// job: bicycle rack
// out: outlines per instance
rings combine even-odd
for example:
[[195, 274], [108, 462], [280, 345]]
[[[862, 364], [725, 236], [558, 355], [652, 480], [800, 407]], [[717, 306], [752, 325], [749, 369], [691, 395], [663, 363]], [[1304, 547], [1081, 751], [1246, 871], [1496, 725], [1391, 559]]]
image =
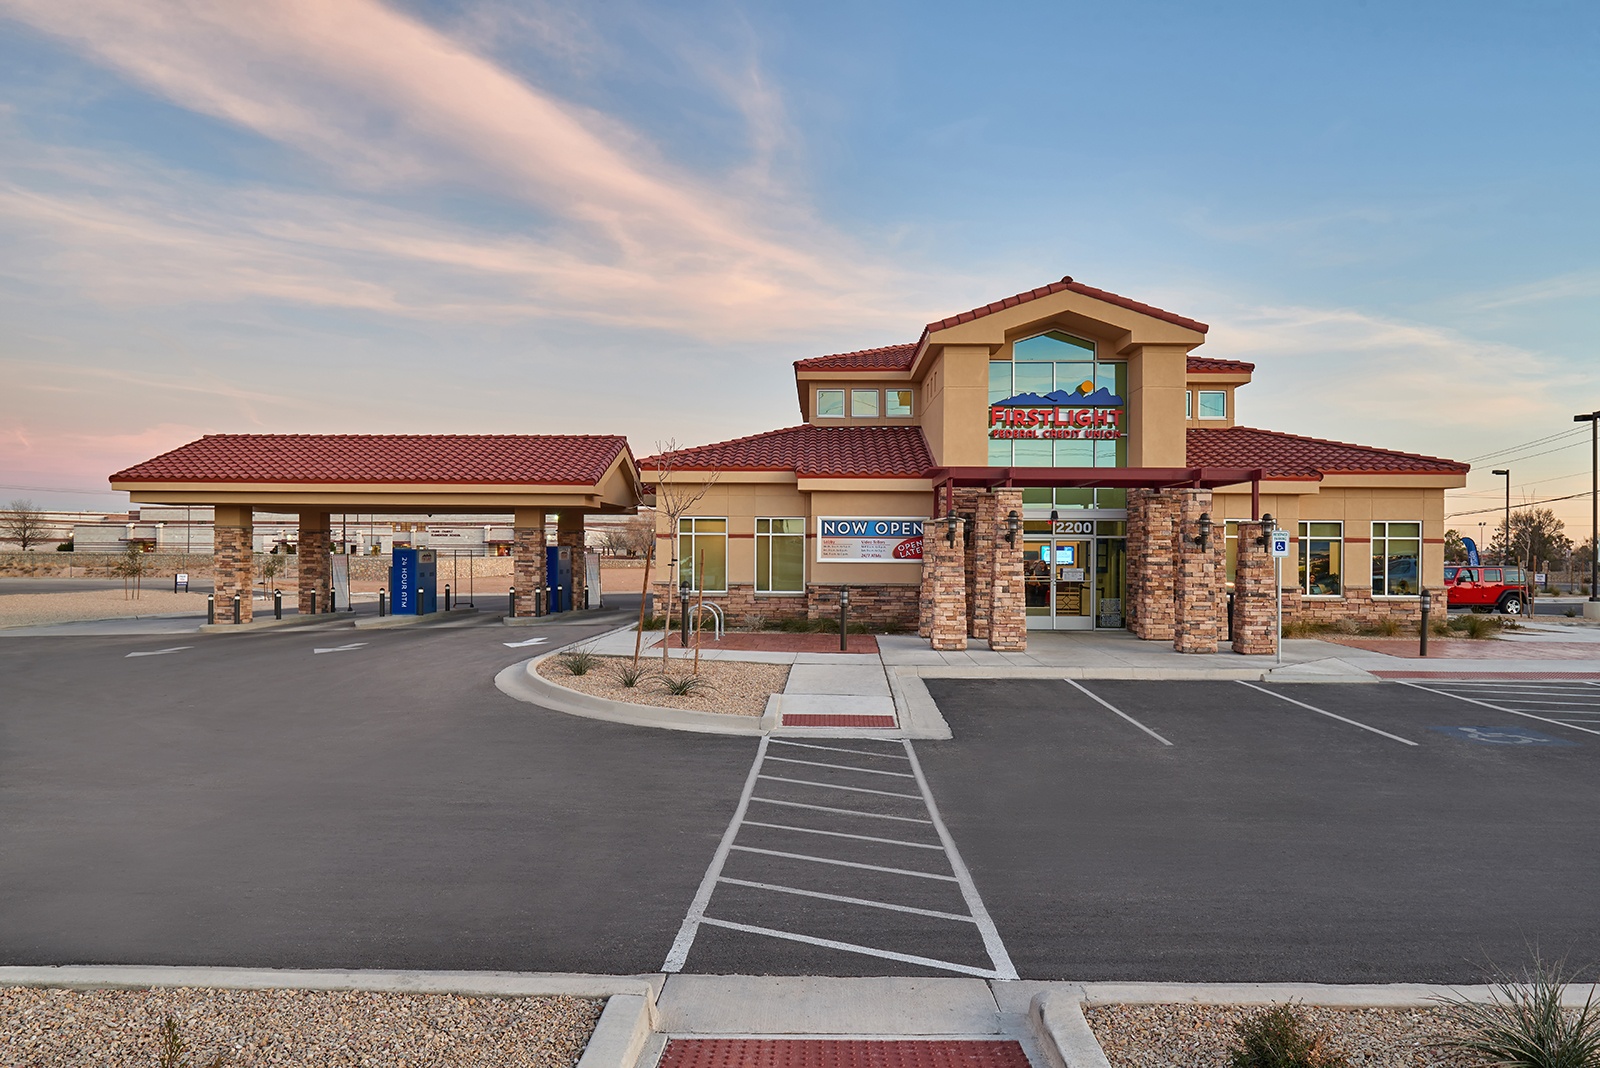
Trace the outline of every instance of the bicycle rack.
[[709, 612], [713, 615], [715, 640], [720, 642], [724, 636], [725, 628], [725, 617], [722, 609], [717, 604], [701, 604], [691, 618], [691, 632], [697, 632], [700, 628], [699, 612]]

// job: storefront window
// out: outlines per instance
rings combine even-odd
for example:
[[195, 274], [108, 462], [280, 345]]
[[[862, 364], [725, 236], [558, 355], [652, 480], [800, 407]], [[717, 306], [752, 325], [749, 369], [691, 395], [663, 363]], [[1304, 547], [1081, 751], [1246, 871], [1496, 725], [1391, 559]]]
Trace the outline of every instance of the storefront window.
[[1299, 527], [1299, 581], [1302, 592], [1308, 596], [1343, 596], [1342, 555], [1343, 543], [1341, 522], [1300, 522]]
[[1372, 527], [1372, 591], [1374, 596], [1417, 596], [1420, 592], [1420, 564], [1421, 524], [1414, 522], [1373, 522]]
[[1186, 391], [1185, 396], [1186, 408], [1185, 413], [1187, 419], [1193, 418], [1193, 391]]
[[727, 522], [725, 518], [684, 517], [679, 520], [678, 552], [680, 581], [687, 580], [693, 589], [700, 590], [702, 576], [706, 592], [725, 592], [727, 587], [726, 551], [727, 545]]
[[1227, 395], [1225, 391], [1199, 391], [1198, 400], [1199, 418], [1203, 420], [1227, 418]]
[[879, 414], [879, 392], [875, 389], [853, 389], [851, 393], [851, 417], [859, 417], [876, 418]]
[[912, 406], [912, 390], [887, 390], [885, 394], [886, 400], [885, 415], [889, 417], [908, 418], [913, 415]]
[[1227, 586], [1232, 587], [1236, 579], [1236, 569], [1238, 552], [1239, 520], [1228, 520], [1225, 524], [1225, 574]]
[[816, 393], [816, 416], [824, 418], [843, 418], [845, 413], [844, 404], [844, 391], [840, 389], [819, 389]]
[[[1083, 396], [1102, 390], [1119, 398], [1126, 398], [1127, 366], [1123, 361], [1096, 361], [1094, 343], [1056, 331], [1014, 342], [1011, 361], [990, 361], [988, 400], [993, 404], [1028, 393], [1042, 398], [1055, 392]], [[990, 466], [1114, 467], [1127, 465], [1126, 435], [1116, 440], [1076, 439], [990, 439], [988, 453]], [[1126, 419], [1126, 406], [1122, 406], [1120, 419]]]
[[793, 593], [804, 592], [804, 542], [805, 520], [801, 518], [757, 518], [756, 523], [756, 591], [766, 593]]

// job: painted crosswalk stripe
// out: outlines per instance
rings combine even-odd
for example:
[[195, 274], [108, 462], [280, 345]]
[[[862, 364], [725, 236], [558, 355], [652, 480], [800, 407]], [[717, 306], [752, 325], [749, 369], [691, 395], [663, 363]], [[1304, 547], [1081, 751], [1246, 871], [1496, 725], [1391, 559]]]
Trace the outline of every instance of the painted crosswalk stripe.
[[747, 880], [724, 876], [719, 881], [723, 883], [768, 891], [881, 909], [954, 921], [971, 923], [975, 922], [973, 917], [949, 912], [874, 900]]
[[1006, 974], [994, 969], [982, 969], [951, 962], [875, 948], [856, 944], [717, 919], [707, 916], [701, 921], [706, 925], [779, 939], [907, 963], [989, 979], [1015, 979], [1015, 973]]
[[871, 812], [808, 804], [797, 802], [759, 797], [750, 797], [751, 802], [782, 806], [849, 816], [923, 824], [931, 824], [932, 821], [917, 817]]
[[730, 848], [735, 851], [833, 866], [845, 867], [947, 882], [959, 882], [954, 876], [950, 876], [908, 869], [864, 863], [755, 847], [741, 846], [736, 844]]
[[811, 743], [804, 743], [783, 739], [773, 739], [773, 744], [793, 747], [844, 753], [905, 762], [906, 758], [902, 754], [891, 752], [875, 752], [835, 746], [830, 746]]
[[836, 790], [902, 798], [912, 800], [922, 800], [917, 795], [819, 782], [811, 780], [802, 780], [776, 776], [760, 775], [761, 780], [780, 782]]
[[817, 835], [937, 851], [943, 849], [940, 845], [929, 843], [921, 843], [820, 829], [762, 822], [747, 819], [744, 825], [791, 832]]
[[767, 761], [774, 762], [779, 762], [846, 771], [897, 777], [907, 779], [914, 777], [908, 772], [902, 772], [865, 768], [789, 758], [769, 756]]

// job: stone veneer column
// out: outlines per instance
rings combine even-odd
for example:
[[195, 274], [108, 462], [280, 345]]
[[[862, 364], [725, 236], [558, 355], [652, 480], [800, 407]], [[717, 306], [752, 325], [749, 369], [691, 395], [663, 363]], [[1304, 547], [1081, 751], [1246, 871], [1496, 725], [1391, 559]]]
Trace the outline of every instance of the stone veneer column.
[[974, 521], [968, 540], [970, 544], [967, 560], [970, 577], [968, 612], [968, 633], [973, 639], [986, 640], [990, 639], [993, 604], [993, 588], [997, 541], [1001, 535], [1000, 524], [997, 519], [997, 500], [994, 492], [982, 492], [973, 500]]
[[1027, 649], [1027, 637], [1023, 569], [1023, 538], [1020, 528], [1013, 545], [1006, 542], [1005, 535], [1010, 512], [1017, 511], [1020, 524], [1022, 508], [1022, 492], [1016, 488], [995, 491], [992, 497], [996, 531], [993, 543], [988, 584], [988, 637], [991, 650], [1021, 652]]
[[1172, 640], [1175, 633], [1175, 572], [1177, 549], [1175, 542], [1178, 505], [1172, 491], [1136, 490], [1129, 495], [1129, 539], [1127, 549], [1129, 565], [1129, 599], [1132, 609], [1128, 624], [1136, 636], [1145, 640]]
[[572, 604], [575, 610], [582, 610], [585, 606], [586, 578], [585, 515], [580, 512], [562, 512], [558, 514], [556, 544], [571, 549], [572, 575]]
[[330, 611], [331, 577], [331, 564], [329, 558], [331, 544], [329, 514], [325, 512], [299, 512], [299, 527], [296, 558], [298, 575], [297, 607], [301, 616], [313, 613], [312, 599], [315, 594], [315, 611], [320, 614]]
[[214, 511], [214, 555], [213, 568], [215, 619], [218, 624], [233, 624], [233, 596], [239, 594], [241, 607], [240, 622], [247, 623], [253, 620], [252, 590], [253, 578], [253, 514], [251, 506], [217, 505]]
[[1261, 544], [1269, 530], [1262, 521], [1239, 521], [1234, 586], [1232, 649], [1236, 653], [1247, 655], [1271, 655], [1276, 649], [1274, 638], [1277, 608], [1273, 557], [1268, 546]]
[[[964, 529], [964, 521], [956, 516], [927, 520], [924, 525], [923, 584], [926, 600], [928, 636], [934, 651], [959, 651], [967, 649], [967, 628]], [[947, 542], [953, 531], [954, 546]]]
[[1212, 491], [1205, 489], [1170, 490], [1178, 506], [1178, 522], [1175, 540], [1177, 548], [1175, 573], [1176, 615], [1173, 640], [1175, 650], [1181, 653], [1213, 653], [1217, 651], [1222, 622], [1219, 618], [1218, 590], [1223, 585], [1225, 526], [1221, 520], [1215, 522], [1207, 547], [1203, 549], [1191, 542], [1199, 533], [1198, 519], [1202, 514], [1211, 512], [1213, 505]]
[[514, 590], [515, 616], [530, 617], [535, 615], [546, 584], [546, 555], [545, 514], [544, 510], [519, 508], [514, 511], [513, 524]]

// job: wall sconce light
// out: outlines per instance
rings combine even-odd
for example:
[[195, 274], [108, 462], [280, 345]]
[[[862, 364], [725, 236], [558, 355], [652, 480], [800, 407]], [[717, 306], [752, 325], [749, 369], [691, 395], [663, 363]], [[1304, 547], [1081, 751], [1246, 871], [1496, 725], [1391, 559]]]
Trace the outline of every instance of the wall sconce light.
[[965, 547], [970, 548], [973, 542], [975, 535], [975, 515], [971, 513], [966, 513], [960, 517], [964, 520], [963, 537], [963, 542]]
[[1012, 510], [1008, 513], [1006, 529], [1006, 538], [1008, 545], [1014, 546], [1016, 537], [1021, 528], [1021, 522], [1019, 514], [1016, 510]]
[[1209, 513], [1202, 513], [1197, 521], [1198, 535], [1191, 540], [1202, 552], [1209, 548], [1212, 523]]
[[1052, 531], [1053, 529], [1053, 524], [1059, 520], [1059, 511], [1055, 509], [1052, 509], [1049, 517], [1052, 524]]
[[954, 523], [957, 517], [952, 513], [946, 515], [946, 534], [947, 546], [953, 548], [955, 544], [955, 528]]
[[1275, 519], [1269, 512], [1262, 515], [1260, 521], [1262, 525], [1262, 530], [1256, 540], [1258, 545], [1264, 548], [1268, 546], [1270, 542], [1271, 531], [1276, 529]]

